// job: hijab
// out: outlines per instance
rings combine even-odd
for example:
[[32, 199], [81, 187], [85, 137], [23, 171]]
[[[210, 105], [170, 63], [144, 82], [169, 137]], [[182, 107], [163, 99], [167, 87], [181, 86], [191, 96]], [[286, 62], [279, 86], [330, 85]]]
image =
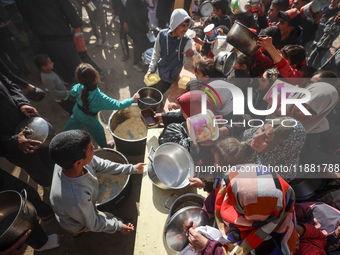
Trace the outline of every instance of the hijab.
[[268, 168], [264, 166], [251, 164], [236, 166], [234, 171], [230, 172], [224, 179], [225, 185], [217, 193], [215, 205], [215, 214], [217, 225], [224, 237], [232, 243], [237, 245], [234, 247], [229, 245], [224, 249], [234, 249], [234, 254], [240, 254], [247, 255], [254, 249], [256, 254], [293, 254], [297, 239], [296, 223], [294, 210], [295, 196], [293, 189], [278, 175], [270, 172]]
[[[202, 103], [202, 97], [205, 93], [204, 91], [200, 90], [193, 90], [185, 93], [179, 97], [177, 99], [182, 110], [188, 117], [190, 117], [198, 114], [201, 113]], [[216, 115], [216, 109], [212, 99], [211, 99], [209, 95], [206, 94], [207, 102], [207, 109], [211, 110], [214, 115]]]
[[[312, 133], [319, 133], [325, 131], [329, 129], [329, 124], [326, 117], [330, 111], [334, 108], [338, 101], [338, 93], [334, 86], [328, 83], [324, 82], [316, 82], [318, 83], [313, 83], [305, 87], [311, 94], [311, 98], [306, 104], [310, 106], [312, 110], [316, 112], [316, 117], [302, 122], [302, 124], [306, 130], [307, 134]], [[306, 95], [302, 93], [297, 93], [291, 98], [302, 98]]]

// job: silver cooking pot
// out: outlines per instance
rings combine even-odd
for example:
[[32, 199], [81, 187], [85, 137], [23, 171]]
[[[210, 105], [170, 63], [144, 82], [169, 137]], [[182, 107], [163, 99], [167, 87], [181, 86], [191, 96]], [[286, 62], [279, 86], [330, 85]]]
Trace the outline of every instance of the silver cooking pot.
[[36, 140], [41, 142], [43, 143], [39, 145], [39, 148], [48, 147], [50, 142], [55, 135], [55, 131], [53, 126], [42, 118], [40, 117], [30, 117], [32, 118], [27, 118], [20, 122], [18, 126], [17, 126], [15, 130], [15, 134], [17, 134], [24, 130], [26, 126], [29, 128], [25, 133], [25, 137], [29, 139]]
[[258, 50], [261, 47], [256, 44], [256, 42], [258, 37], [255, 33], [250, 30], [245, 26], [237, 21], [235, 21], [235, 22], [231, 28], [227, 35], [227, 42], [243, 53], [249, 56], [253, 56]]
[[140, 89], [139, 89], [137, 93], [140, 95], [140, 99], [138, 99], [138, 106], [141, 110], [149, 108], [154, 109], [152, 110], [157, 111], [161, 110], [163, 102], [163, 95], [158, 89], [150, 87], [145, 87]]
[[235, 66], [237, 61], [237, 53], [233, 52], [228, 52], [222, 51], [216, 56], [215, 61], [215, 68], [225, 76], [228, 76]]
[[34, 226], [34, 221], [36, 218], [36, 211], [34, 207], [27, 199], [27, 195], [26, 190], [21, 191], [22, 195], [16, 191], [11, 190], [0, 192], [0, 251], [4, 251], [14, 244], [29, 228], [33, 230]]
[[[198, 194], [194, 193], [187, 193], [182, 195], [178, 197], [175, 192], [168, 197], [168, 198], [165, 203], [165, 208], [169, 209], [168, 222], [171, 218], [176, 212], [185, 207], [191, 206], [195, 206], [201, 208], [203, 207], [204, 203], [204, 197]], [[169, 202], [175, 196], [176, 196], [176, 200], [172, 203], [170, 207], [168, 206]]]
[[205, 1], [199, 6], [199, 10], [202, 17], [207, 17], [211, 14], [213, 13], [213, 6], [211, 0], [207, 0]]
[[[107, 211], [120, 206], [128, 197], [131, 191], [132, 187], [130, 177], [130, 175], [119, 175], [101, 174], [97, 174], [97, 178], [99, 183], [99, 191], [96, 204], [97, 208], [101, 211]], [[94, 155], [101, 158], [109, 160], [116, 163], [125, 164], [129, 164], [129, 163], [125, 156], [121, 153], [112, 149], [106, 148], [103, 148], [94, 150]]]
[[[189, 152], [185, 148], [180, 145], [176, 143], [169, 142], [161, 145], [155, 151], [151, 146], [149, 153], [149, 158], [150, 162], [147, 173], [151, 181], [157, 186], [162, 189], [180, 189], [186, 187], [189, 183], [188, 177], [193, 177], [194, 173], [194, 163], [192, 158]], [[154, 151], [153, 156], [150, 154]]]
[[165, 224], [163, 237], [165, 242], [171, 250], [179, 252], [186, 247], [189, 243], [188, 239], [186, 235], [190, 227], [194, 224], [198, 227], [201, 226], [205, 226], [209, 224], [209, 218], [207, 214], [204, 210], [199, 207], [193, 206], [189, 206], [181, 209], [174, 214], [169, 221]]

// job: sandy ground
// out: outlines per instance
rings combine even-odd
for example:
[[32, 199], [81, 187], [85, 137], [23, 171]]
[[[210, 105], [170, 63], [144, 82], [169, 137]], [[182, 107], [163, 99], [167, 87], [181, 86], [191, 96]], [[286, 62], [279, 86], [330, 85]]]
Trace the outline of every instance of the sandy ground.
[[[132, 68], [133, 54], [132, 46], [130, 41], [130, 52], [131, 58], [126, 62], [121, 62], [120, 59], [123, 55], [121, 47], [119, 43], [119, 24], [113, 22], [112, 29], [107, 29], [109, 43], [115, 46], [113, 49], [102, 48], [95, 45], [95, 37], [92, 35], [90, 26], [84, 24], [84, 39], [89, 41], [88, 46], [88, 53], [101, 69], [106, 72], [106, 76], [98, 87], [110, 97], [121, 100], [131, 97], [138, 89], [145, 86], [143, 82], [144, 73], [139, 73]], [[36, 252], [31, 247], [27, 247], [24, 255], [41, 254], [52, 254], [50, 255], [63, 254], [73, 255], [82, 254], [102, 254], [128, 255], [133, 254], [134, 246], [135, 232], [125, 237], [120, 233], [113, 235], [102, 233], [84, 233], [79, 237], [75, 238], [60, 228], [55, 218], [47, 222], [42, 222], [41, 224], [47, 234], [57, 233], [65, 235], [65, 239], [59, 248], [53, 250], [42, 252]], [[56, 103], [52, 99], [48, 93], [43, 101], [33, 104], [37, 109], [42, 117], [46, 118], [54, 127], [57, 133], [61, 132], [63, 127], [68, 119], [68, 114]], [[131, 176], [133, 186], [132, 191], [128, 199], [118, 208], [113, 208], [110, 210], [113, 214], [125, 219], [131, 219], [135, 225], [137, 219], [140, 188], [141, 176]], [[48, 191], [45, 191], [32, 180], [30, 180], [26, 172], [11, 164], [3, 158], [0, 158], [0, 166], [7, 171], [25, 181], [38, 190], [39, 194], [43, 197], [44, 201], [48, 203]], [[26, 80], [43, 89], [39, 75], [33, 64], [31, 53], [26, 53], [25, 59], [32, 73]], [[100, 118], [105, 128], [107, 127], [108, 119], [112, 112], [110, 111], [101, 111]], [[127, 156], [130, 163], [137, 163], [143, 161], [144, 155], [138, 156]], [[112, 140], [112, 136], [106, 128], [106, 135], [108, 140]]]

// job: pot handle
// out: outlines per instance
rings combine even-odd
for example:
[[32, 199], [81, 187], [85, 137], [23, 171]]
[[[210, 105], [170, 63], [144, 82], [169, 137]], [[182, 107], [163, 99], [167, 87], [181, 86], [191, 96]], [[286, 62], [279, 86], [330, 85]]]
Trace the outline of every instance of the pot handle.
[[153, 163], [153, 160], [151, 155], [152, 151], [155, 152], [155, 149], [154, 151], [153, 146], [151, 146], [148, 155], [149, 153], [148, 158], [150, 161], [151, 162]]
[[173, 196], [176, 196], [177, 199], [178, 197], [176, 193], [172, 193], [167, 199], [165, 202], [164, 207], [169, 210], [170, 210], [170, 207], [168, 205], [169, 202]]
[[24, 200], [23, 210], [24, 214], [28, 213], [27, 204], [27, 192], [24, 188], [20, 193], [24, 198], [25, 202]]

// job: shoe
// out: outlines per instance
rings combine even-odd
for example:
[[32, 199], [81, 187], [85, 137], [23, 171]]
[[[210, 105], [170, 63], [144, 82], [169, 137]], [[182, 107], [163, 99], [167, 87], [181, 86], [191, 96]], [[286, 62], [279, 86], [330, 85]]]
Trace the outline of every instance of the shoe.
[[132, 66], [134, 67], [133, 68], [137, 71], [139, 72], [143, 72], [143, 69], [137, 64]]
[[108, 41], [104, 41], [106, 42], [102, 43], [102, 47], [103, 46], [109, 49], [113, 48], [113, 45], [109, 44], [109, 42]]
[[100, 47], [102, 44], [102, 39], [97, 39], [96, 44], [97, 47]]
[[125, 53], [121, 59], [122, 63], [123, 62], [127, 61], [130, 57], [129, 55], [125, 55]]

